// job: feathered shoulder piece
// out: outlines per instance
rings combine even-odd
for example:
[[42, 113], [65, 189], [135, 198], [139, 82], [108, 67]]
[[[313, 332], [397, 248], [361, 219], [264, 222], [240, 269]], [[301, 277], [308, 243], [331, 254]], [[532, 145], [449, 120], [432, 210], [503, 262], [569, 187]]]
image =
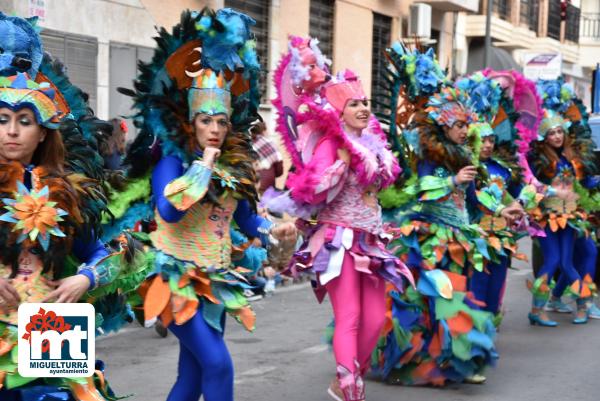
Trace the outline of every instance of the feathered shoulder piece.
[[139, 74], [134, 84], [134, 90], [120, 88], [120, 92], [133, 97], [136, 111], [134, 122], [139, 131], [124, 162], [130, 166], [129, 176], [135, 178], [144, 176], [162, 155], [173, 155], [188, 163], [193, 157], [193, 128], [190, 122], [190, 104], [188, 97], [189, 89], [198, 85], [199, 77], [210, 78], [210, 71], [220, 80], [226, 80], [225, 88], [231, 95], [231, 102], [227, 106], [232, 109], [231, 120], [234, 131], [245, 132], [252, 122], [257, 119], [260, 100], [258, 81], [260, 68], [255, 48], [256, 44], [250, 29], [255, 22], [248, 16], [226, 8], [215, 12], [207, 8], [200, 12], [184, 11], [178, 24], [169, 33], [162, 27], [155, 39], [157, 43], [152, 61], [139, 64]]

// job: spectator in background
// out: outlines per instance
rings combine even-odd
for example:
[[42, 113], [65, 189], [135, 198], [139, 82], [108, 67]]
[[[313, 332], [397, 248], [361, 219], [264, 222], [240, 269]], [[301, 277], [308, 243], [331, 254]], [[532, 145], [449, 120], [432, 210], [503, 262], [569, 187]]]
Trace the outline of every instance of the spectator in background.
[[104, 168], [111, 170], [118, 170], [121, 168], [122, 158], [125, 152], [126, 136], [127, 136], [128, 128], [125, 120], [118, 118], [114, 118], [110, 121], [113, 127], [112, 135], [105, 141], [101, 142], [100, 147], [100, 152], [104, 160]]
[[250, 129], [252, 140], [253, 148], [258, 155], [258, 159], [255, 164], [255, 168], [259, 181], [259, 193], [262, 194], [268, 188], [272, 186], [275, 187], [275, 179], [283, 174], [283, 162], [282, 157], [275, 143], [266, 136], [267, 131], [267, 127], [265, 123], [257, 120]]

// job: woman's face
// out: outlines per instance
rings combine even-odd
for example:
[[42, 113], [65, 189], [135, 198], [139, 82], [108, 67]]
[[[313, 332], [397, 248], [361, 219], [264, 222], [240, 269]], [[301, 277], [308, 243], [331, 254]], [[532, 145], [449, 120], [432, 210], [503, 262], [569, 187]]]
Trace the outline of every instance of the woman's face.
[[208, 147], [221, 148], [223, 144], [229, 128], [229, 121], [227, 115], [223, 114], [219, 114], [212, 116], [205, 114], [197, 114], [194, 120], [194, 129], [197, 142], [201, 150], [203, 150]]
[[494, 150], [495, 144], [495, 136], [493, 135], [489, 135], [491, 136], [487, 136], [482, 139], [482, 143], [480, 151], [480, 157], [482, 160], [486, 160], [490, 158], [492, 155]]
[[18, 111], [13, 111], [7, 108], [0, 108], [0, 160], [4, 162], [17, 161], [25, 165], [29, 164], [39, 143], [45, 139], [46, 131], [37, 122], [33, 112], [30, 108], [25, 108]]
[[342, 119], [345, 125], [352, 130], [361, 131], [367, 127], [368, 125], [370, 114], [369, 104], [368, 100], [350, 99], [346, 104], [342, 113]]
[[564, 139], [565, 135], [564, 131], [562, 127], [556, 127], [547, 131], [546, 135], [545, 140], [549, 145], [555, 149], [558, 149], [562, 147], [564, 143]]
[[445, 126], [444, 130], [448, 138], [454, 143], [458, 145], [462, 145], [466, 143], [468, 128], [468, 124], [464, 121], [458, 120], [450, 127]]

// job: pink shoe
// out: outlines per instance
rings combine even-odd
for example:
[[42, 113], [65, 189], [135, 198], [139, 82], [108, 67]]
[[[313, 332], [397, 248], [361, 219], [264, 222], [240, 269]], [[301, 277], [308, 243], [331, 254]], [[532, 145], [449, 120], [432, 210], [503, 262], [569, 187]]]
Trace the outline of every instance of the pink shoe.
[[365, 389], [363, 380], [359, 372], [360, 372], [359, 364], [355, 361], [356, 368], [356, 372], [350, 372], [348, 369], [341, 365], [337, 365], [337, 373], [339, 385], [344, 397], [344, 401], [365, 401]]

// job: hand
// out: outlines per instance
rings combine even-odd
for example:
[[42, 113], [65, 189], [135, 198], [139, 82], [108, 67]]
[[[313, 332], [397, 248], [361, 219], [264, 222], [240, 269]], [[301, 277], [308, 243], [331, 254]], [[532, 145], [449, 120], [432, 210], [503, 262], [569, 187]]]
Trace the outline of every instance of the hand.
[[477, 174], [477, 170], [475, 166], [466, 166], [461, 169], [455, 177], [455, 183], [459, 185], [471, 182], [474, 180]]
[[216, 160], [217, 160], [221, 153], [221, 150], [217, 148], [213, 147], [207, 147], [204, 149], [203, 156], [203, 161], [206, 167], [211, 168], [213, 168]]
[[290, 222], [283, 223], [277, 224], [271, 229], [271, 235], [276, 239], [280, 241], [289, 242], [295, 242], [297, 238], [297, 230], [295, 224]]
[[518, 204], [513, 204], [505, 208], [501, 211], [500, 215], [507, 220], [508, 225], [510, 226], [514, 224], [514, 222], [523, 217], [524, 213], [524, 212], [521, 206], [517, 203]]
[[11, 309], [16, 309], [21, 301], [18, 293], [11, 283], [9, 279], [0, 278], [0, 307], [5, 307]]
[[78, 274], [62, 279], [50, 283], [58, 287], [46, 296], [41, 302], [73, 303], [79, 301], [87, 291], [90, 285], [90, 281], [89, 278], [82, 274]]

